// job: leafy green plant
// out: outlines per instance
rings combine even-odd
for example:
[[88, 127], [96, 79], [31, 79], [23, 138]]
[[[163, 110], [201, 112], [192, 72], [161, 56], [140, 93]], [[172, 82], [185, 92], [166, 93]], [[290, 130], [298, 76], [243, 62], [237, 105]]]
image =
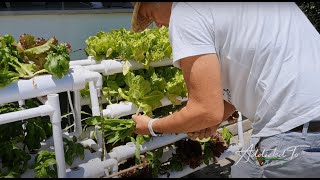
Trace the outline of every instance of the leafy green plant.
[[170, 105], [159, 108], [156, 109], [152, 111], [153, 115], [156, 117], [163, 117], [174, 113], [175, 112], [180, 110], [181, 108], [185, 107], [185, 106], [187, 102], [182, 102], [181, 105]]
[[[40, 151], [39, 151], [35, 159], [35, 162], [33, 166], [35, 173], [35, 177], [38, 178], [57, 178], [57, 166], [54, 152], [50, 152], [46, 150], [42, 150]], [[64, 143], [65, 162], [69, 165], [72, 165], [73, 162], [76, 157], [80, 157], [81, 160], [85, 159], [84, 158], [84, 147], [79, 143], [77, 143], [77, 138], [74, 136], [72, 140], [69, 140], [65, 138], [63, 139]]]
[[146, 80], [143, 76], [139, 75], [135, 75], [132, 73], [128, 73], [125, 78], [125, 80], [129, 88], [130, 89], [126, 90], [119, 88], [118, 91], [121, 97], [132, 103], [136, 104], [139, 108], [143, 108], [143, 110], [147, 115], [151, 116], [152, 110], [156, 108], [161, 107], [161, 100], [164, 96], [164, 95], [161, 91], [153, 89], [150, 82]]
[[[178, 96], [185, 97], [187, 96], [187, 90], [183, 75], [181, 70], [175, 67], [169, 66], [164, 67], [159, 67], [155, 68], [151, 67], [147, 70], [146, 69], [142, 69], [130, 71], [125, 75], [119, 73], [114, 75], [104, 76], [104, 80], [103, 87], [102, 91], [104, 96], [111, 105], [114, 101], [118, 102], [119, 99], [122, 98], [130, 102], [134, 103], [140, 108], [142, 108], [144, 113], [152, 117], [152, 111], [160, 107], [161, 105], [161, 100], [166, 96], [171, 101], [173, 105], [180, 105], [183, 103], [177, 99]], [[89, 97], [89, 86], [87, 85], [81, 92], [82, 97]]]
[[16, 121], [18, 122], [7, 123], [9, 124], [4, 124], [0, 125], [0, 142], [11, 141], [11, 140], [18, 141], [22, 141], [23, 139], [23, 130], [24, 132], [22, 125], [25, 124], [21, 121]]
[[149, 165], [149, 167], [152, 173], [152, 176], [156, 178], [157, 176], [158, 178], [158, 174], [160, 170], [162, 164], [160, 160], [161, 156], [162, 158], [163, 152], [163, 148], [158, 148], [158, 149], [151, 151], [146, 152], [146, 159]]
[[50, 50], [46, 58], [46, 63], [44, 64], [44, 68], [53, 75], [61, 79], [64, 75], [66, 75], [69, 70], [69, 63], [70, 59], [69, 52], [69, 48], [68, 44], [64, 43], [57, 45], [51, 45], [51, 52]]
[[[103, 90], [104, 98], [105, 96], [111, 105], [112, 103], [112, 99], [117, 101], [120, 97], [124, 99], [137, 105], [138, 107], [143, 109], [143, 112], [149, 116], [152, 116], [152, 111], [160, 107], [161, 107], [161, 101], [165, 96], [169, 98], [171, 102], [175, 105], [181, 105], [181, 101], [177, 99], [178, 96], [185, 97], [187, 96], [187, 90], [185, 82], [183, 76], [182, 72], [178, 68], [172, 67], [164, 67], [154, 68], [150, 67], [148, 70], [144, 69], [137, 70], [133, 71], [129, 71], [125, 76], [121, 74], [117, 74], [105, 77]], [[89, 90], [84, 90], [83, 93], [85, 93]]]
[[96, 60], [100, 60], [104, 58], [109, 59], [113, 59], [118, 58], [124, 60], [130, 60], [134, 59], [142, 64], [148, 69], [150, 63], [164, 59], [166, 57], [171, 58], [172, 54], [172, 49], [170, 44], [168, 32], [168, 28], [163, 27], [161, 28], [147, 29], [140, 33], [136, 33], [127, 30], [123, 28], [115, 30], [108, 32], [104, 32], [100, 31], [94, 36], [90, 36], [86, 41], [87, 46], [85, 50], [88, 55], [94, 56]]
[[[135, 129], [135, 122], [131, 119], [109, 119], [106, 117], [104, 117], [104, 127], [105, 135], [108, 140], [106, 143], [116, 144], [118, 141], [125, 141], [127, 138], [132, 136]], [[86, 120], [86, 124], [89, 125], [96, 125], [101, 126], [101, 118], [97, 116], [92, 116], [94, 117], [90, 117]]]
[[173, 156], [169, 158], [170, 164], [169, 163], [169, 168], [173, 171], [182, 171], [185, 165], [181, 158], [178, 156], [180, 155], [174, 154], [171, 155]]
[[230, 141], [233, 136], [233, 135], [229, 129], [225, 127], [223, 127], [222, 129], [222, 133], [221, 131], [222, 136], [228, 145], [230, 144]]
[[152, 138], [148, 135], [137, 135], [136, 138], [132, 137], [130, 137], [131, 140], [134, 144], [135, 142], [136, 149], [135, 154], [136, 160], [136, 164], [142, 163], [141, 162], [140, 153], [141, 155], [140, 145], [141, 145], [150, 140]]
[[44, 72], [49, 72], [56, 77], [61, 78], [68, 72], [69, 68], [69, 64], [70, 58], [69, 54], [70, 50], [70, 45], [65, 43], [58, 44], [57, 38], [53, 37], [48, 40], [41, 38], [35, 39], [37, 38], [33, 36], [28, 34], [24, 34], [20, 36], [19, 42], [17, 45], [17, 49], [21, 57], [23, 57], [25, 63], [29, 64], [33, 64], [38, 72], [34, 73], [36, 74]]
[[[23, 143], [28, 147], [29, 151], [35, 150], [40, 148], [43, 141], [51, 136], [52, 136], [52, 125], [48, 117], [35, 117], [35, 118], [29, 119], [26, 121], [24, 123], [26, 127], [24, 130], [24, 138]], [[27, 100], [25, 103], [25, 108], [31, 108], [40, 106], [40, 105], [37, 101], [30, 99], [32, 100]]]
[[9, 141], [5, 141], [0, 143], [0, 157], [2, 161], [2, 167], [7, 167], [8, 169], [7, 173], [5, 173], [6, 175], [12, 173], [10, 174], [15, 174], [13, 175], [18, 176], [25, 171], [27, 167], [27, 163], [31, 158], [31, 156], [23, 150], [15, 146], [16, 142]]
[[[0, 125], [0, 142], [3, 142], [18, 139], [23, 139], [23, 129], [22, 125], [25, 124], [21, 121], [16, 121], [18, 122], [13, 122], [5, 124]], [[0, 114], [2, 114], [16, 111], [20, 110], [20, 108], [17, 103], [9, 103], [1, 105], [0, 106]]]
[[224, 128], [222, 129], [222, 133], [221, 135], [218, 131], [217, 134], [217, 136], [213, 138], [211, 138], [207, 141], [202, 143], [203, 154], [204, 162], [207, 165], [209, 165], [209, 161], [216, 161], [216, 157], [220, 157], [223, 152], [227, 149], [230, 143], [230, 140], [232, 136], [231, 132], [226, 128]]
[[64, 144], [65, 160], [68, 165], [71, 166], [75, 158], [78, 157], [82, 160], [84, 159], [84, 150], [85, 148], [79, 143], [77, 143], [77, 139], [74, 135], [72, 140], [69, 140], [65, 138], [63, 138]]
[[6, 173], [2, 173], [0, 170], [0, 178], [18, 178], [19, 176], [19, 174], [13, 171], [8, 172]]
[[89, 83], [87, 82], [85, 86], [86, 87], [80, 90], [80, 94], [82, 98], [90, 97]]
[[12, 35], [8, 34], [0, 37], [0, 60], [1, 58], [0, 67], [0, 88], [4, 87], [20, 78], [21, 79], [28, 79], [40, 74], [49, 73], [58, 78], [62, 78], [69, 71], [69, 66], [70, 56], [69, 56], [71, 45], [64, 43], [59, 44], [55, 37], [53, 37], [48, 40], [41, 38], [37, 38], [33, 36], [28, 34], [24, 34], [20, 36], [19, 42], [16, 42]]
[[115, 75], [104, 76], [104, 80], [103, 87], [102, 91], [104, 96], [110, 104], [112, 104], [112, 100], [117, 100], [121, 97], [119, 94], [118, 89], [121, 88], [123, 89], [127, 87], [127, 85], [125, 81], [125, 78], [123, 74], [113, 74]]
[[16, 48], [16, 43], [14, 39], [11, 35], [7, 34], [1, 37], [0, 38], [0, 60], [1, 58], [0, 65], [0, 88], [4, 87], [14, 81], [18, 79], [19, 77], [30, 76], [34, 73], [31, 73], [35, 70], [34, 65], [30, 64], [25, 64], [21, 62], [18, 58], [18, 52]]
[[[177, 96], [186, 97], [187, 95], [187, 89], [183, 75], [181, 70], [175, 67], [171, 66], [165, 66], [167, 67], [162, 67], [155, 69], [155, 73], [157, 76], [152, 79], [155, 83], [155, 85], [160, 84], [161, 84], [165, 85], [164, 90], [165, 96], [169, 98], [173, 105], [181, 105], [180, 101], [176, 99]], [[167, 83], [163, 83], [162, 81], [166, 82]], [[158, 79], [158, 84], [157, 82]]]
[[[6, 124], [0, 125], [0, 157], [2, 160], [2, 166], [7, 167], [7, 171], [1, 173], [3, 177], [9, 177], [13, 176], [18, 177], [26, 170], [28, 161], [32, 157], [29, 155], [31, 150], [37, 149], [41, 147], [41, 142], [52, 135], [52, 130], [50, 121], [44, 117], [40, 118], [36, 118], [28, 119], [24, 121], [19, 121]], [[17, 111], [21, 109], [17, 103], [9, 103], [0, 106], [0, 114], [2, 114]], [[40, 105], [34, 100], [26, 100], [24, 108], [30, 108], [35, 107]], [[17, 145], [21, 143], [25, 147], [27, 145], [29, 152], [22, 147], [18, 148]]]
[[97, 116], [93, 116], [95, 117], [89, 117], [85, 122], [89, 125], [97, 125], [101, 127], [102, 123], [104, 126], [104, 132], [105, 137], [107, 140], [106, 144], [113, 144], [113, 145], [120, 141], [123, 142], [128, 139], [135, 143], [136, 147], [136, 164], [140, 163], [140, 145], [150, 140], [151, 138], [150, 136], [144, 135], [134, 135], [135, 126], [135, 122], [131, 119], [109, 119], [105, 116], [103, 120], [105, 122], [101, 123], [101, 118]]
[[57, 178], [57, 167], [56, 163], [55, 154], [54, 152], [51, 152], [44, 150], [40, 151], [39, 151], [35, 159], [35, 162], [33, 166], [35, 173], [35, 177], [38, 178]]
[[209, 143], [203, 143], [202, 148], [203, 146], [203, 150], [204, 154], [203, 152], [204, 163], [207, 165], [209, 165], [210, 161], [213, 160], [214, 160], [214, 156], [213, 152], [211, 148], [211, 144]]
[[30, 151], [33, 150], [38, 149], [42, 146], [41, 145], [40, 141], [41, 142], [46, 139], [46, 133], [44, 129], [38, 124], [40, 122], [38, 121], [37, 123], [37, 119], [33, 120], [29, 120], [27, 123], [26, 130], [26, 135], [23, 141]]

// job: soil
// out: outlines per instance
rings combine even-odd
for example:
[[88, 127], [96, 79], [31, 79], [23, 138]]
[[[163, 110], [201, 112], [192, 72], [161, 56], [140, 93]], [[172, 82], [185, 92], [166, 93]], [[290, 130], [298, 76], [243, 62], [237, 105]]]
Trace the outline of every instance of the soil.
[[[146, 161], [145, 161], [141, 163], [145, 163], [145, 166], [140, 168], [136, 168], [134, 169], [121, 174], [121, 178], [135, 178], [139, 177], [144, 178], [151, 178], [152, 176], [149, 166]], [[135, 157], [132, 157], [128, 159], [127, 160], [125, 163], [119, 165], [119, 171], [129, 168], [135, 165]]]
[[221, 135], [218, 135], [216, 138], [211, 140], [209, 146], [211, 150], [213, 153], [214, 157], [218, 157], [219, 158], [224, 151], [228, 148], [228, 146], [225, 141]]
[[188, 139], [184, 139], [186, 140], [177, 141], [175, 144], [176, 148], [177, 146], [176, 154], [177, 154], [179, 159], [181, 159], [182, 163], [188, 165], [193, 169], [201, 165], [203, 160], [202, 153], [201, 144], [197, 141], [190, 140]]

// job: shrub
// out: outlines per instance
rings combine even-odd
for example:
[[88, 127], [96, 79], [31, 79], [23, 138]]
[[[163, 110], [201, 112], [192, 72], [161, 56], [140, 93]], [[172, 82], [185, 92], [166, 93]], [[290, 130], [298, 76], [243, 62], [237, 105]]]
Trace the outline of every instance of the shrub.
[[306, 15], [312, 24], [314, 25], [318, 32], [320, 32], [320, 2], [296, 2], [296, 3], [300, 8]]

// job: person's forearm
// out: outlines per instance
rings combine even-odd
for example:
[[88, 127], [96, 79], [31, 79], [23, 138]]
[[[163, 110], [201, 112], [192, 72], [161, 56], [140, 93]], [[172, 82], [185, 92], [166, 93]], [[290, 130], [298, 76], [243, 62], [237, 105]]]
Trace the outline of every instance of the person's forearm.
[[178, 112], [176, 112], [171, 115], [161, 118], [157, 121], [154, 122], [152, 128], [153, 126], [154, 131], [161, 133], [185, 133], [197, 131], [213, 126], [220, 124], [223, 119], [223, 113], [219, 113], [213, 114], [212, 112], [208, 112], [208, 108], [203, 108], [196, 106], [188, 106], [187, 104], [187, 106], [183, 108]]
[[182, 133], [193, 132], [207, 128], [207, 127], [218, 126], [221, 124], [222, 120], [226, 120], [228, 117], [232, 115], [235, 110], [236, 110], [234, 106], [229, 103], [225, 101], [224, 102], [224, 110], [223, 119], [219, 118], [219, 115], [214, 116], [214, 115], [208, 113], [207, 114], [205, 110], [201, 111], [199, 107], [198, 109], [194, 108], [190, 108], [187, 106], [183, 108], [178, 112], [176, 112], [171, 115], [161, 118], [157, 121], [153, 123], [153, 127], [154, 131], [162, 133]]

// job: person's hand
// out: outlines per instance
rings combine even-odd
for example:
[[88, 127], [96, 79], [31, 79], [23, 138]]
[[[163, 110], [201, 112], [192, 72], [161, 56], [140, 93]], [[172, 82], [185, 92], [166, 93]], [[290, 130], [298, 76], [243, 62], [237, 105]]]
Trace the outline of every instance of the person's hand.
[[214, 137], [216, 136], [216, 132], [218, 128], [218, 126], [212, 126], [214, 127], [210, 127], [199, 131], [194, 132], [190, 132], [186, 134], [188, 135], [190, 139], [194, 140], [198, 139], [197, 138], [201, 140], [205, 138]]
[[134, 132], [134, 133], [142, 135], [150, 135], [150, 133], [148, 127], [148, 123], [151, 119], [151, 118], [145, 115], [141, 115], [139, 114], [137, 115], [132, 115], [132, 119], [134, 120], [136, 124], [136, 128]]

